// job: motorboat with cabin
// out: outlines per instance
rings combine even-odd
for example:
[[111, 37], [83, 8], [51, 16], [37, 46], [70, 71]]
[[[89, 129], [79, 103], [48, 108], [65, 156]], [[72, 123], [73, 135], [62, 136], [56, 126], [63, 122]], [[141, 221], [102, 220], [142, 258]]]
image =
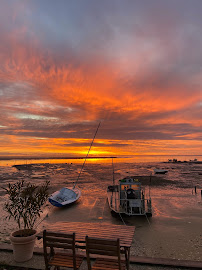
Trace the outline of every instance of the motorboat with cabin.
[[119, 180], [118, 184], [116, 185], [112, 185], [108, 186], [107, 193], [108, 200], [109, 206], [113, 212], [115, 212], [121, 214], [125, 214], [129, 216], [141, 215], [152, 216], [152, 209], [151, 200], [149, 192], [148, 191], [148, 195], [146, 198], [145, 188], [144, 188], [136, 177], [126, 177], [126, 178]]

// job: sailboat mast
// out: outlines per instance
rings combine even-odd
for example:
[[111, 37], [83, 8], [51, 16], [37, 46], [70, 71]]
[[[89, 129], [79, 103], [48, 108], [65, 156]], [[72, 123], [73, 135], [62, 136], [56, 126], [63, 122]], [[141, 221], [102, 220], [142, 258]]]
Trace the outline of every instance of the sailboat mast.
[[101, 123], [101, 121], [98, 125], [98, 126], [95, 133], [92, 141], [86, 156], [83, 164], [77, 179], [75, 183], [74, 184], [73, 189], [74, 189], [80, 177], [82, 171], [84, 167], [86, 161], [89, 154], [95, 138]]
[[114, 173], [114, 169], [113, 158], [112, 159], [112, 163], [113, 175], [113, 185], [115, 185]]

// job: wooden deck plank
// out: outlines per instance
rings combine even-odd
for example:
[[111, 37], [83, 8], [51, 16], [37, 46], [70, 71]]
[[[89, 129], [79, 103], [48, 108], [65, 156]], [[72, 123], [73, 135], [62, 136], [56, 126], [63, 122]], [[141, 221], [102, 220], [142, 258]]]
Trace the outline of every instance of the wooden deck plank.
[[121, 231], [117, 232], [109, 231], [104, 231], [100, 229], [96, 231], [90, 230], [83, 230], [81, 231], [76, 228], [72, 229], [68, 229], [64, 228], [60, 229], [61, 228], [51, 228], [49, 227], [46, 229], [51, 230], [58, 231], [63, 232], [61, 231], [66, 232], [64, 231], [69, 232], [74, 232], [78, 234], [76, 235], [85, 235], [86, 233], [93, 234], [110, 235], [112, 235], [117, 236], [117, 235], [123, 238], [125, 237], [126, 238], [133, 238], [134, 233], [133, 232], [123, 233]]
[[119, 225], [115, 225], [99, 223], [91, 223], [73, 222], [56, 222], [58, 223], [50, 224], [47, 226], [51, 228], [56, 228], [61, 227], [69, 229], [73, 229], [77, 228], [79, 230], [83, 230], [81, 229], [88, 230], [97, 230], [98, 226], [103, 225], [98, 229], [101, 230], [114, 231], [121, 232], [119, 231], [126, 232], [134, 232], [135, 228], [134, 226]]
[[[86, 228], [94, 230], [95, 228], [96, 230], [98, 225], [99, 227], [100, 223], [91, 223], [73, 222], [57, 222], [53, 224], [50, 224], [51, 227], [57, 227], [59, 225], [63, 227], [71, 228], [86, 229]], [[115, 225], [103, 223], [101, 223], [102, 227], [101, 228], [102, 230], [119, 231], [119, 230], [127, 232], [128, 231], [134, 231], [134, 227], [132, 226], [119, 225]]]
[[[79, 233], [79, 231], [83, 232], [82, 231], [86, 232], [86, 230], [90, 231], [94, 231], [97, 230], [97, 229], [100, 224], [98, 223], [95, 224], [98, 226], [92, 225], [91, 224], [93, 223], [85, 223], [85, 225], [81, 225], [76, 223], [72, 224], [68, 222], [64, 222], [66, 223], [58, 223], [49, 225], [48, 228], [50, 228], [57, 229], [62, 227], [64, 229], [71, 230], [71, 229], [75, 230], [76, 229]], [[99, 230], [103, 232], [105, 231], [110, 232], [114, 232], [128, 235], [129, 234], [134, 234], [135, 227], [122, 225], [115, 225], [111, 226], [110, 224], [106, 225], [101, 224], [103, 225], [100, 228], [99, 226]]]
[[[126, 243], [131, 244], [131, 243], [133, 239], [131, 236], [129, 239], [129, 236], [126, 240], [125, 236], [121, 236], [116, 234], [111, 234], [107, 235], [109, 234], [92, 233], [88, 233], [88, 232], [84, 234], [80, 234], [76, 232], [76, 241], [84, 241], [86, 236], [87, 235], [91, 237], [100, 238], [104, 239], [104, 238], [108, 239], [112, 239], [113, 240], [119, 238], [122, 243]], [[36, 237], [41, 238], [42, 238], [42, 233], [41, 233]], [[59, 231], [62, 232], [66, 232], [64, 231]]]
[[71, 229], [65, 228], [61, 229], [48, 227], [47, 229], [56, 231], [60, 230], [61, 231], [66, 231], [71, 232], [75, 231], [77, 234], [81, 234], [81, 235], [86, 233], [87, 232], [93, 234], [97, 233], [97, 234], [99, 233], [105, 235], [103, 234], [108, 235], [117, 235], [117, 234], [123, 237], [133, 237], [134, 233], [135, 232], [128, 232], [124, 233], [126, 232], [116, 231], [118, 232], [114, 231], [107, 231], [100, 229], [98, 230], [100, 231], [90, 230], [91, 229], [87, 230], [79, 230], [76, 228]]
[[[119, 241], [130, 243], [132, 242], [132, 237], [128, 237], [126, 240], [125, 236], [123, 236], [115, 234], [107, 234], [95, 233], [91, 233], [87, 232], [82, 234], [76, 232], [76, 237], [77, 241], [79, 240], [83, 240], [85, 237], [87, 235], [91, 237], [102, 238], [116, 239], [118, 238], [121, 240]], [[62, 232], [66, 232], [64, 231], [59, 231]], [[42, 237], [42, 234], [41, 235]]]
[[[101, 224], [99, 223], [92, 223], [76, 222], [60, 222], [60, 224], [69, 224], [69, 226], [78, 226], [85, 227], [86, 225], [90, 225], [90, 227], [97, 227], [98, 224]], [[109, 227], [114, 228], [112, 227], [117, 228], [125, 228], [125, 225], [118, 225], [106, 223], [103, 222], [102, 224], [101, 222], [102, 226], [105, 226], [111, 228]], [[130, 228], [134, 228], [129, 226], [128, 226]]]
[[[133, 232], [129, 232], [131, 231], [125, 232], [120, 230], [118, 231], [112, 231], [108, 230], [110, 231], [104, 230], [99, 228], [99, 232], [102, 232], [104, 234], [119, 234], [123, 236], [133, 235], [135, 233]], [[89, 233], [93, 233], [97, 231], [98, 229], [97, 227], [96, 231], [94, 228], [94, 230], [90, 229], [86, 229], [70, 228], [64, 228], [63, 226], [63, 231], [76, 231], [78, 233], [86, 233], [87, 230]], [[57, 227], [52, 227], [48, 226], [47, 228], [50, 230], [51, 229], [55, 230], [54, 231], [59, 229], [60, 231], [61, 229]]]

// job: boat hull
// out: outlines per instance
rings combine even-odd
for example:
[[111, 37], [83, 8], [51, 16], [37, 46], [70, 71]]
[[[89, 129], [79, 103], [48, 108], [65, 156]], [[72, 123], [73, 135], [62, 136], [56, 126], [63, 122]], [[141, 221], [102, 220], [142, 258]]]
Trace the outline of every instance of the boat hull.
[[143, 188], [139, 180], [134, 176], [132, 177], [127, 177], [123, 179], [119, 180], [118, 185], [112, 185], [108, 186], [107, 190], [107, 194], [109, 206], [113, 212], [120, 214], [124, 214], [130, 216], [144, 216], [146, 215], [151, 216], [152, 214], [152, 210], [150, 194], [146, 197], [147, 194], [144, 187]]
[[[107, 194], [108, 203], [111, 210], [113, 212], [117, 214], [123, 214], [129, 216], [145, 216], [152, 217], [151, 200], [146, 200], [146, 203], [141, 200], [136, 200], [136, 202], [133, 202], [132, 209], [128, 207], [125, 207], [121, 206], [119, 198], [119, 192], [116, 190], [117, 186], [113, 189], [115, 189], [115, 191], [112, 191], [108, 189]], [[148, 207], [147, 203], [148, 204], [149, 202], [150, 206]], [[110, 186], [110, 189], [112, 189], [112, 186]], [[130, 202], [126, 202], [127, 204]]]
[[51, 204], [56, 207], [62, 207], [66, 206], [75, 202], [79, 199], [81, 195], [81, 191], [79, 189], [75, 188], [62, 188], [61, 190], [57, 191], [50, 196], [49, 199], [48, 199]]

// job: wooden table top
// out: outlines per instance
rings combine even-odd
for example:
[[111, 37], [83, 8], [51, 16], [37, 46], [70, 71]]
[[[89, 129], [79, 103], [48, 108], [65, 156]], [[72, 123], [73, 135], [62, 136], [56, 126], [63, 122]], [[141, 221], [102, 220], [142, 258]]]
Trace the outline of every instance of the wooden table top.
[[[86, 236], [105, 239], [115, 239], [119, 238], [120, 240], [120, 246], [125, 247], [131, 247], [134, 234], [135, 230], [135, 226], [117, 225], [102, 223], [94, 223], [72, 222], [57, 222], [54, 224], [49, 224], [45, 229], [50, 231], [67, 233], [71, 233], [75, 232], [76, 236], [76, 241], [79, 242], [85, 242], [85, 238]], [[42, 232], [38, 234], [38, 237], [42, 237]]]

